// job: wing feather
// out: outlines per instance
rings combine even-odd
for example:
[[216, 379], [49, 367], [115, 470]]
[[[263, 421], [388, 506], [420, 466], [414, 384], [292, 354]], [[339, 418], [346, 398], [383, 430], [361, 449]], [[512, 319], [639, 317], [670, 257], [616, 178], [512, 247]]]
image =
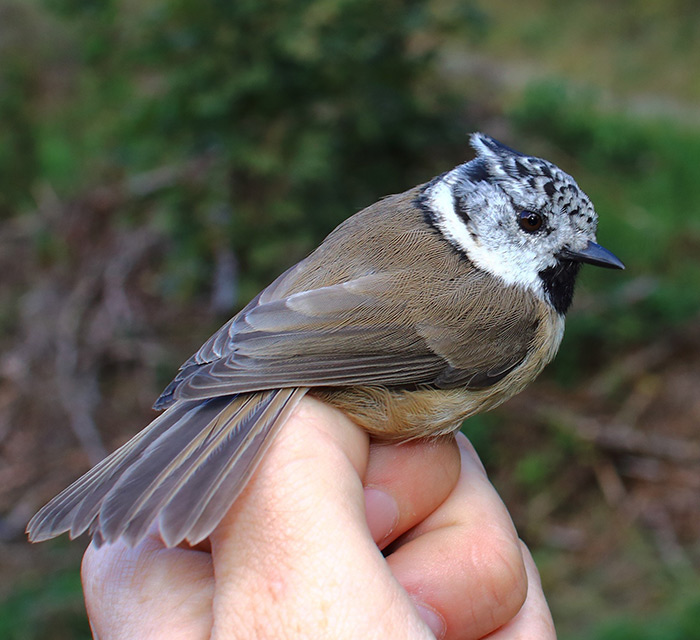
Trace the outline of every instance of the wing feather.
[[463, 386], [482, 388], [499, 381], [522, 361], [534, 334], [536, 310], [531, 301], [532, 314], [527, 315], [527, 303], [514, 310], [493, 296], [494, 286], [486, 277], [438, 278], [425, 284], [426, 291], [420, 295], [411, 289], [406, 270], [365, 275], [329, 286], [294, 292], [280, 298], [262, 294], [218, 332], [182, 369], [160, 400], [205, 398], [224, 393], [240, 393], [275, 387], [430, 384], [444, 388]]

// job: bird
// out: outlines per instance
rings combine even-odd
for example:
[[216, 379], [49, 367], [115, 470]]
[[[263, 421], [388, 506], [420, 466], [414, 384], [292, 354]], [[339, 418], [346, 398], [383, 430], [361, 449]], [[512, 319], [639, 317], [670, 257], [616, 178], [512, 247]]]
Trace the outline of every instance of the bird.
[[572, 302], [577, 275], [583, 263], [614, 269], [625, 269], [619, 258], [596, 242], [598, 217], [590, 200], [572, 177], [547, 160], [521, 153], [481, 132], [470, 136], [475, 158], [403, 193], [387, 196], [345, 220], [308, 256], [282, 274], [217, 331], [184, 364], [153, 406], [162, 412], [148, 426], [40, 509], [26, 527], [30, 541], [43, 541], [68, 531], [71, 538], [89, 532], [97, 545], [121, 540], [136, 546], [155, 525], [166, 546], [199, 543], [210, 535], [245, 487], [267, 449], [305, 394], [339, 408], [373, 437], [392, 442], [452, 434], [470, 416], [493, 408], [524, 389], [554, 357], [562, 340], [565, 316]]

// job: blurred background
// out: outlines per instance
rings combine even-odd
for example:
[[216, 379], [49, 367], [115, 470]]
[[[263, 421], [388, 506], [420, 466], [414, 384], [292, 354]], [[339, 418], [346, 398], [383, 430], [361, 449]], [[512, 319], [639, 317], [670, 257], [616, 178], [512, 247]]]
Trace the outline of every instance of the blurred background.
[[627, 264], [624, 274], [585, 268], [560, 354], [538, 382], [502, 408], [464, 425], [536, 557], [561, 639], [700, 639], [700, 260], [700, 5], [690, 0], [382, 0], [149, 0], [0, 0], [0, 637], [15, 640], [89, 638], [79, 583], [79, 560], [86, 541], [27, 545], [22, 529], [34, 510], [154, 417], [149, 406], [180, 365], [206, 337], [284, 269], [308, 253], [337, 223], [385, 194], [404, 190], [472, 157], [467, 132], [482, 130], [527, 153], [547, 157], [575, 176], [600, 213], [599, 240]]

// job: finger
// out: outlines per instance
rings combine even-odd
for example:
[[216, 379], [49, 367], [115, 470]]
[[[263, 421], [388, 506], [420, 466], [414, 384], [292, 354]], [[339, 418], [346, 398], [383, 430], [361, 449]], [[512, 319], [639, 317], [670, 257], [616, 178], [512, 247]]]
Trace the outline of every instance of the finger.
[[92, 543], [86, 551], [81, 569], [87, 610], [94, 635], [102, 640], [114, 640], [139, 638], [160, 639], [193, 639], [210, 637], [212, 622], [211, 608], [214, 591], [214, 581], [211, 556], [207, 553], [177, 548], [167, 549], [157, 536], [148, 536], [134, 549], [121, 542], [98, 548]]
[[521, 608], [527, 594], [527, 578], [518, 538], [508, 512], [484, 472], [482, 466], [468, 441], [461, 434], [457, 439], [460, 447], [462, 470], [455, 489], [443, 504], [420, 524], [398, 540], [396, 550], [386, 558], [396, 578], [418, 604], [433, 612], [444, 624], [444, 637], [451, 640], [480, 638], [509, 622]]
[[247, 637], [352, 638], [383, 637], [428, 638], [428, 631], [416, 614], [409, 597], [399, 589], [365, 524], [362, 478], [365, 473], [369, 449], [368, 435], [339, 411], [310, 398], [303, 399], [264, 457], [246, 489], [211, 537], [217, 589], [213, 605], [215, 638], [232, 629], [252, 630]]
[[528, 579], [528, 593], [524, 604], [515, 617], [503, 627], [488, 636], [488, 640], [517, 640], [535, 638], [539, 640], [556, 640], [556, 633], [552, 617], [543, 592], [538, 570], [527, 547], [521, 542], [521, 548]]
[[380, 548], [384, 548], [394, 540], [423, 520], [447, 498], [454, 488], [460, 473], [460, 453], [453, 436], [439, 438], [419, 440], [396, 444], [373, 443], [370, 448], [368, 467], [364, 478], [366, 519], [372, 536]]

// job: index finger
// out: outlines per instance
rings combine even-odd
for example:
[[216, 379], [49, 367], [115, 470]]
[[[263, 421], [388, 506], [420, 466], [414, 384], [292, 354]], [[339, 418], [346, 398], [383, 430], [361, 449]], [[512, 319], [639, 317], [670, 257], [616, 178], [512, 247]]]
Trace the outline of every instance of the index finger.
[[133, 549], [122, 541], [97, 547], [92, 543], [86, 551], [81, 569], [87, 613], [95, 637], [117, 639], [143, 638], [184, 639], [210, 638], [212, 626], [212, 601], [214, 593], [214, 580], [211, 557], [208, 553], [178, 548], [166, 548], [157, 533], [152, 532]]
[[421, 523], [397, 541], [395, 550], [386, 558], [390, 568], [399, 582], [417, 602], [432, 610], [444, 620], [445, 638], [473, 640], [483, 637], [507, 623], [516, 616], [526, 598], [528, 582], [519, 539], [506, 507], [489, 481], [477, 456], [466, 438], [460, 434], [457, 438], [462, 460], [461, 474], [454, 489], [446, 501]]
[[552, 617], [546, 601], [537, 569], [533, 559], [527, 547], [521, 541], [521, 547], [528, 578], [528, 591], [526, 601], [516, 616], [508, 623], [489, 636], [487, 640], [516, 640], [524, 638], [536, 638], [540, 640], [556, 640], [556, 633]]

